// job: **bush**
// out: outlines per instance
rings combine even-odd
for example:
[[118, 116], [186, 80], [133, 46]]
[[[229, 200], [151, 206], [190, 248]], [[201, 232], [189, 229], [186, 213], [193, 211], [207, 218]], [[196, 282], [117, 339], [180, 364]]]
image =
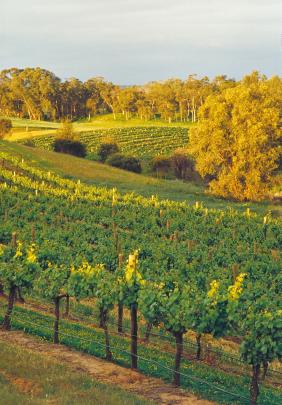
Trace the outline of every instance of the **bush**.
[[75, 132], [74, 131], [72, 122], [68, 121], [63, 121], [60, 128], [56, 131], [56, 135], [58, 139], [65, 139], [73, 141], [77, 141]]
[[2, 137], [3, 139], [5, 135], [9, 134], [12, 128], [12, 123], [10, 119], [6, 119], [2, 118], [4, 119], [0, 119], [0, 140]]
[[67, 139], [56, 139], [53, 144], [53, 148], [55, 152], [64, 153], [70, 154], [79, 157], [85, 157], [86, 155], [86, 149], [85, 145], [78, 141]]
[[178, 148], [180, 149], [176, 149], [174, 153], [171, 157], [171, 162], [174, 172], [175, 176], [180, 179], [190, 179], [193, 177], [194, 169], [194, 162], [192, 158], [188, 155], [186, 150], [182, 148]]
[[119, 153], [115, 153], [108, 158], [106, 162], [107, 163], [112, 166], [137, 173], [141, 173], [142, 169], [140, 160], [138, 158], [130, 156], [127, 156]]
[[113, 142], [106, 142], [101, 144], [97, 152], [98, 157], [100, 161], [104, 163], [110, 156], [119, 152], [119, 148], [117, 144]]
[[171, 160], [169, 157], [161, 156], [155, 156], [151, 162], [151, 165], [152, 171], [157, 173], [158, 175], [163, 176], [169, 172], [171, 168]]
[[35, 147], [35, 143], [32, 139], [28, 139], [22, 143], [25, 144], [23, 145], [30, 147]]

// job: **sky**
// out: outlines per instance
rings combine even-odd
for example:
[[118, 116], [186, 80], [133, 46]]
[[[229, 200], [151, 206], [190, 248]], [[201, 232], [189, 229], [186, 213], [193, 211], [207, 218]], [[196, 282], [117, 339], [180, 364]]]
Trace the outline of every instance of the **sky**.
[[224, 74], [237, 79], [254, 70], [258, 70], [267, 75], [282, 74], [282, 0], [113, 0], [0, 0], [1, 17], [0, 32], [0, 69], [12, 67], [33, 67], [38, 66], [52, 71], [62, 79], [74, 77], [84, 80], [96, 76], [101, 76], [118, 84], [142, 84], [149, 81], [178, 77], [184, 79], [190, 74], [213, 77], [219, 74]]

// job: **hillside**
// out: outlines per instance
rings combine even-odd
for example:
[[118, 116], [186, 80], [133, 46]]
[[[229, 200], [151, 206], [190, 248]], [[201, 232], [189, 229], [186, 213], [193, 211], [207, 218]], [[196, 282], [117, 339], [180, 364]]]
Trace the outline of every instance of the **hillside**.
[[[97, 159], [96, 153], [101, 143], [106, 140], [110, 140], [117, 143], [122, 153], [129, 154], [145, 160], [149, 160], [156, 156], [161, 155], [167, 156], [172, 154], [175, 149], [187, 147], [188, 141], [188, 131], [186, 128], [168, 127], [133, 127], [127, 128], [120, 128], [98, 129], [85, 132], [79, 132], [79, 139], [86, 147], [88, 156], [92, 158]], [[40, 134], [39, 136], [35, 134], [32, 138], [33, 145], [48, 150], [52, 150], [52, 145], [54, 141], [54, 135], [49, 133], [46, 135]], [[25, 137], [20, 141], [25, 143]]]
[[[156, 197], [148, 198], [86, 184], [77, 180], [67, 180], [50, 171], [36, 168], [32, 159], [1, 152], [1, 189], [0, 212], [2, 219], [0, 229], [1, 256], [0, 279], [10, 297], [11, 281], [19, 283], [22, 292], [27, 292], [25, 305], [16, 305], [11, 316], [6, 312], [5, 305], [1, 306], [0, 317], [4, 324], [25, 331], [99, 357], [105, 357], [125, 366], [139, 369], [142, 373], [168, 381], [180, 375], [176, 367], [181, 367], [181, 383], [183, 387], [204, 398], [226, 404], [247, 403], [249, 365], [236, 346], [234, 358], [222, 353], [224, 364], [211, 361], [211, 351], [206, 349], [206, 338], [223, 336], [240, 343], [241, 351], [257, 350], [256, 333], [263, 333], [263, 339], [270, 339], [276, 344], [278, 333], [272, 334], [273, 328], [280, 328], [275, 320], [270, 325], [271, 329], [261, 330], [260, 323], [252, 323], [255, 313], [263, 323], [267, 313], [261, 306], [275, 313], [280, 297], [279, 293], [281, 221], [268, 217], [266, 221], [252, 212], [239, 213], [233, 210], [223, 211], [205, 208], [200, 203], [189, 206], [186, 202], [160, 201]], [[261, 387], [260, 403], [264, 405], [276, 404], [282, 397], [272, 376], [281, 373], [271, 357], [270, 374]], [[121, 299], [124, 308], [131, 308], [131, 325], [137, 323], [128, 335], [124, 318], [124, 333], [114, 333], [107, 325], [110, 317], [117, 309]], [[54, 322], [54, 304], [68, 296], [75, 301], [89, 297], [90, 303], [71, 313], [72, 318], [60, 319], [60, 307], [56, 307], [56, 322]], [[149, 346], [143, 341], [144, 323], [147, 329], [152, 321], [151, 330], [161, 340]], [[99, 327], [92, 316], [92, 304], [107, 311], [107, 317]], [[178, 332], [172, 332], [170, 327], [181, 328], [184, 349], [182, 363], [175, 362], [179, 353]], [[232, 328], [225, 321], [229, 310], [233, 320], [242, 329]], [[138, 300], [138, 315], [133, 323], [132, 300]], [[198, 340], [198, 325], [203, 325], [201, 344]], [[133, 256], [136, 268], [132, 270], [129, 263]], [[178, 316], [185, 309], [187, 315], [183, 319]], [[248, 323], [240, 324], [243, 313]], [[196, 347], [201, 347], [200, 355], [195, 355]], [[252, 293], [262, 298], [254, 301]], [[130, 260], [120, 263], [121, 256]], [[12, 232], [15, 247], [11, 246]]]
[[[129, 128], [148, 128], [152, 127], [163, 128], [184, 128], [188, 129], [193, 124], [189, 122], [174, 122], [170, 124], [160, 119], [154, 119], [146, 121], [135, 118], [131, 118], [130, 120], [126, 120], [122, 114], [117, 114], [116, 118], [115, 120], [112, 114], [105, 114], [94, 117], [90, 120], [82, 119], [73, 123], [75, 131], [79, 133], [82, 132], [90, 132], [94, 130], [99, 130]], [[60, 126], [60, 122], [43, 121], [15, 118], [11, 118], [13, 127], [12, 133], [9, 137], [9, 140], [15, 141], [23, 139], [26, 139], [43, 135], [53, 135]]]
[[282, 207], [276, 204], [270, 202], [260, 203], [238, 203], [217, 198], [208, 194], [203, 186], [188, 182], [184, 182], [177, 180], [167, 180], [150, 177], [118, 169], [92, 161], [71, 156], [72, 155], [64, 155], [49, 151], [28, 147], [15, 143], [1, 141], [0, 144], [0, 151], [7, 152], [31, 160], [34, 166], [48, 170], [53, 170], [64, 177], [78, 179], [94, 185], [107, 187], [111, 188], [116, 187], [122, 192], [134, 192], [149, 198], [152, 195], [157, 195], [161, 199], [166, 199], [178, 201], [186, 201], [193, 204], [197, 201], [202, 201], [205, 207], [226, 209], [233, 207], [239, 210], [244, 210], [250, 208], [264, 216], [269, 209], [276, 215], [282, 215]]

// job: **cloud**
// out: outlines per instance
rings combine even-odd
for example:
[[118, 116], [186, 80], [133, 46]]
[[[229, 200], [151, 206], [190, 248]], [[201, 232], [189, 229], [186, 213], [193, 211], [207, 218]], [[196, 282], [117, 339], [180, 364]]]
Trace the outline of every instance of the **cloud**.
[[74, 75], [83, 79], [98, 74], [120, 83], [144, 82], [153, 79], [162, 79], [164, 75], [184, 77], [190, 73], [213, 75], [223, 73], [238, 77], [254, 69], [262, 70], [267, 74], [281, 74], [281, 57], [282, 53], [280, 17], [282, 10], [282, 3], [278, 0], [270, 0], [266, 2], [262, 0], [240, 0], [236, 2], [228, 0], [142, 0], [46, 0], [15, 0], [11, 2], [5, 1], [3, 7], [4, 22], [0, 27], [0, 69], [12, 66], [39, 66], [49, 68], [62, 77]]

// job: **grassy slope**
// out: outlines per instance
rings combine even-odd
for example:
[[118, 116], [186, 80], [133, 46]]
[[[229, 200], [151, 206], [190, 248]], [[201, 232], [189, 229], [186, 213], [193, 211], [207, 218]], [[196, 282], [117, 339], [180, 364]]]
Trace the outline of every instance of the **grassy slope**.
[[112, 405], [135, 405], [148, 404], [144, 399], [139, 399], [131, 393], [127, 393], [117, 388], [94, 381], [85, 373], [70, 370], [67, 366], [62, 365], [55, 361], [46, 357], [35, 354], [28, 350], [21, 348], [10, 343], [1, 341], [0, 350], [0, 382], [1, 404], [10, 405], [19, 404], [23, 405], [56, 404], [94, 404], [101, 405], [105, 404]]
[[85, 182], [99, 186], [116, 187], [122, 192], [135, 192], [144, 196], [158, 195], [162, 199], [168, 199], [181, 201], [186, 200], [192, 203], [196, 201], [202, 201], [205, 206], [212, 208], [222, 208], [231, 207], [242, 210], [250, 207], [262, 215], [268, 210], [272, 210], [278, 215], [282, 215], [282, 207], [277, 206], [266, 203], [257, 204], [245, 203], [236, 203], [216, 198], [205, 193], [203, 187], [190, 183], [172, 180], [162, 180], [117, 169], [109, 166], [68, 155], [64, 155], [35, 148], [29, 148], [18, 144], [7, 142], [0, 142], [0, 151], [9, 152], [23, 157], [32, 161], [35, 166], [45, 169], [54, 171], [63, 176], [71, 178], [78, 178]]
[[[115, 121], [112, 114], [107, 114], [105, 115], [96, 117], [90, 120], [92, 121], [85, 120], [81, 120], [74, 123], [74, 129], [78, 132], [90, 131], [94, 129], [102, 129], [126, 127], [148, 127], [152, 126], [169, 127], [188, 127], [192, 125], [191, 123], [186, 123], [176, 122], [169, 124], [167, 122], [160, 120], [156, 120], [144, 121], [137, 118], [133, 118], [127, 121], [120, 113]], [[25, 119], [11, 118], [13, 126], [12, 134], [9, 136], [9, 140], [15, 141], [36, 136], [54, 134], [56, 130], [60, 125], [60, 123], [44, 121], [37, 121]]]

